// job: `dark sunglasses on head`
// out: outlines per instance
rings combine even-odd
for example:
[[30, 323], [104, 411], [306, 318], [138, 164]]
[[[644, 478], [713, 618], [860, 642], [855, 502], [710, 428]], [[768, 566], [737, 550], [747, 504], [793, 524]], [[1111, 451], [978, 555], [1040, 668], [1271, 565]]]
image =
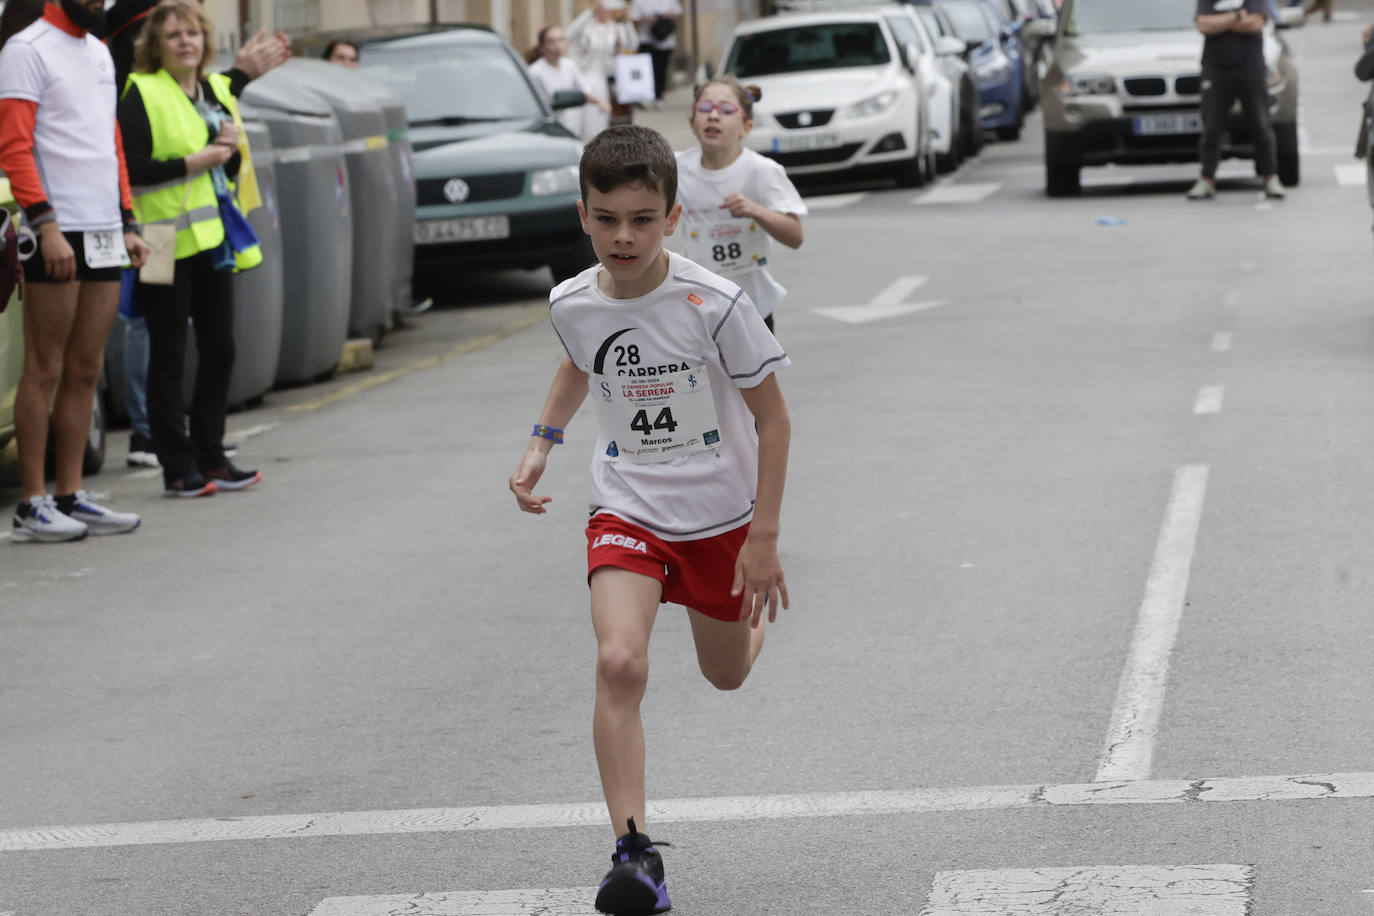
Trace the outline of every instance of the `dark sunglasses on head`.
[[741, 111], [741, 107], [728, 101], [713, 102], [709, 100], [702, 99], [696, 102], [694, 106], [694, 110], [699, 113], [708, 114], [714, 110], [718, 110], [721, 116], [729, 116]]

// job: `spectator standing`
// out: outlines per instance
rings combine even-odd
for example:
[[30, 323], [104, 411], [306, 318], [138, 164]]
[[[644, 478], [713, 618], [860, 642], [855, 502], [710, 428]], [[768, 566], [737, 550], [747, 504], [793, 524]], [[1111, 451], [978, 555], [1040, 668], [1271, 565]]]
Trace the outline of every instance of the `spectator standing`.
[[360, 57], [360, 49], [358, 45], [343, 39], [330, 40], [324, 51], [322, 57], [325, 61], [351, 68], [355, 68], [359, 65]]
[[[567, 55], [567, 44], [562, 27], [545, 25], [538, 33], [538, 44], [531, 54], [532, 60], [529, 65], [530, 74], [552, 104], [555, 93], [562, 91], [581, 91], [587, 98], [588, 105], [556, 111], [556, 115], [561, 124], [581, 139], [588, 140], [606, 126], [605, 121], [610, 111], [610, 106], [603, 96], [597, 94], [575, 61]], [[589, 125], [587, 116], [591, 111], [602, 115]]]
[[[118, 109], [139, 216], [146, 222], [176, 224], [174, 281], [169, 285], [137, 284], [149, 331], [148, 407], [150, 424], [168, 495], [188, 497], [214, 494], [219, 489], [238, 490], [260, 482], [260, 472], [236, 468], [225, 455], [222, 444], [230, 378], [234, 360], [232, 270], [252, 267], [262, 260], [257, 248], [226, 258], [226, 230], [220, 215], [217, 187], [237, 177], [241, 162], [234, 81], [222, 74], [204, 75], [204, 67], [213, 57], [210, 22], [199, 6], [188, 0], [163, 0], [152, 12], [136, 45], [134, 71]], [[182, 389], [188, 317], [195, 325], [199, 362], [187, 435]]]
[[[127, 264], [142, 264], [147, 251], [134, 222], [113, 100], [114, 67], [109, 52], [92, 33], [103, 22], [104, 0], [61, 0], [44, 6], [41, 17], [13, 35], [0, 51], [0, 163], [30, 226], [40, 233], [40, 248], [24, 265], [26, 291], [24, 365], [14, 408], [23, 496], [11, 524], [15, 542], [57, 542], [132, 531], [142, 522], [137, 514], [115, 512], [97, 504], [82, 487], [82, 462], [106, 340], [118, 306], [120, 270]], [[56, 496], [46, 493], [44, 462], [50, 422], [56, 434]]]
[[1201, 102], [1202, 132], [1200, 142], [1201, 176], [1186, 195], [1191, 201], [1215, 198], [1215, 175], [1220, 156], [1220, 143], [1232, 105], [1238, 98], [1248, 121], [1254, 149], [1257, 171], [1264, 176], [1264, 192], [1267, 197], [1279, 199], [1287, 195], [1277, 176], [1276, 146], [1270, 116], [1262, 38], [1266, 17], [1267, 0], [1197, 0], [1196, 27], [1205, 36], [1201, 77], [1202, 95]]
[[[592, 6], [574, 18], [565, 31], [572, 57], [596, 95], [614, 104], [612, 81], [614, 74], [614, 62], [617, 55], [638, 50], [638, 36], [632, 24], [626, 20], [625, 0], [593, 0]], [[588, 136], [594, 136], [609, 125], [609, 117], [598, 110], [586, 109], [583, 113], [583, 124]]]
[[632, 0], [631, 16], [638, 30], [640, 52], [649, 53], [652, 58], [655, 83], [655, 107], [661, 107], [664, 93], [667, 89], [670, 62], [677, 45], [677, 29], [683, 10], [678, 0]]

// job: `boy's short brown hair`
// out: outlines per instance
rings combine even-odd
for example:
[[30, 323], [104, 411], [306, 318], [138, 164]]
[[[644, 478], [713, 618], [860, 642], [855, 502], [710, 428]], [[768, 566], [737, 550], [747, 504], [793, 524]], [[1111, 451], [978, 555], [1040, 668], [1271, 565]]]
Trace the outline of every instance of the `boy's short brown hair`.
[[626, 185], [639, 182], [654, 191], [661, 191], [665, 198], [665, 212], [671, 210], [675, 202], [678, 181], [675, 155], [664, 137], [654, 130], [637, 125], [628, 124], [613, 126], [601, 132], [586, 145], [580, 161], [579, 172], [580, 191], [585, 204], [590, 187], [606, 194]]

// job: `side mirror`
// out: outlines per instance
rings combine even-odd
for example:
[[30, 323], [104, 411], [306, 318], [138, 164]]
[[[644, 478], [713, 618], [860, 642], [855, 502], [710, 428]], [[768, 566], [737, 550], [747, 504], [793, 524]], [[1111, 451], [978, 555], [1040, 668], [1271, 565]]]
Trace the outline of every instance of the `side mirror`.
[[941, 56], [961, 56], [968, 51], [966, 44], [958, 39], [947, 35], [936, 38], [934, 42], [936, 53]]
[[914, 42], [907, 42], [904, 47], [905, 62], [910, 70], [914, 72], [917, 68], [922, 55], [920, 47]]
[[1049, 19], [1036, 19], [1027, 23], [1024, 33], [1031, 38], [1041, 40], [1049, 40], [1054, 38], [1057, 33], [1056, 23]]
[[1276, 28], [1284, 29], [1295, 28], [1303, 26], [1305, 22], [1305, 13], [1301, 7], [1284, 7], [1278, 11], [1279, 15], [1275, 24]]
[[984, 42], [980, 40], [970, 39], [965, 44], [965, 53], [971, 54], [979, 48], [983, 46]]
[[588, 103], [584, 92], [572, 90], [561, 90], [554, 93], [551, 105], [554, 110], [561, 110], [571, 108], [580, 107]]

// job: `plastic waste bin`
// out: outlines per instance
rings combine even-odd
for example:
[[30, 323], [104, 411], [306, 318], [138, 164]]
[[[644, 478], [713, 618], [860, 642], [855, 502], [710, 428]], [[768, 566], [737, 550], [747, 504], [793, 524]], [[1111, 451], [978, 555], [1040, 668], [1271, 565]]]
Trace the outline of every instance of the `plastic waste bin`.
[[317, 93], [330, 104], [339, 122], [344, 141], [353, 208], [353, 260], [349, 331], [354, 336], [378, 340], [390, 325], [395, 293], [395, 258], [400, 246], [396, 237], [401, 228], [401, 213], [394, 173], [399, 164], [389, 150], [387, 121], [375, 81], [351, 70], [319, 60], [293, 59], [274, 72]]
[[342, 133], [333, 110], [322, 97], [288, 78], [280, 67], [250, 84], [243, 92], [241, 110], [244, 119], [265, 123], [273, 147], [274, 185], [277, 194], [283, 269], [283, 316], [276, 382], [280, 385], [301, 384], [330, 374], [338, 364], [349, 325], [353, 263], [353, 217]]

